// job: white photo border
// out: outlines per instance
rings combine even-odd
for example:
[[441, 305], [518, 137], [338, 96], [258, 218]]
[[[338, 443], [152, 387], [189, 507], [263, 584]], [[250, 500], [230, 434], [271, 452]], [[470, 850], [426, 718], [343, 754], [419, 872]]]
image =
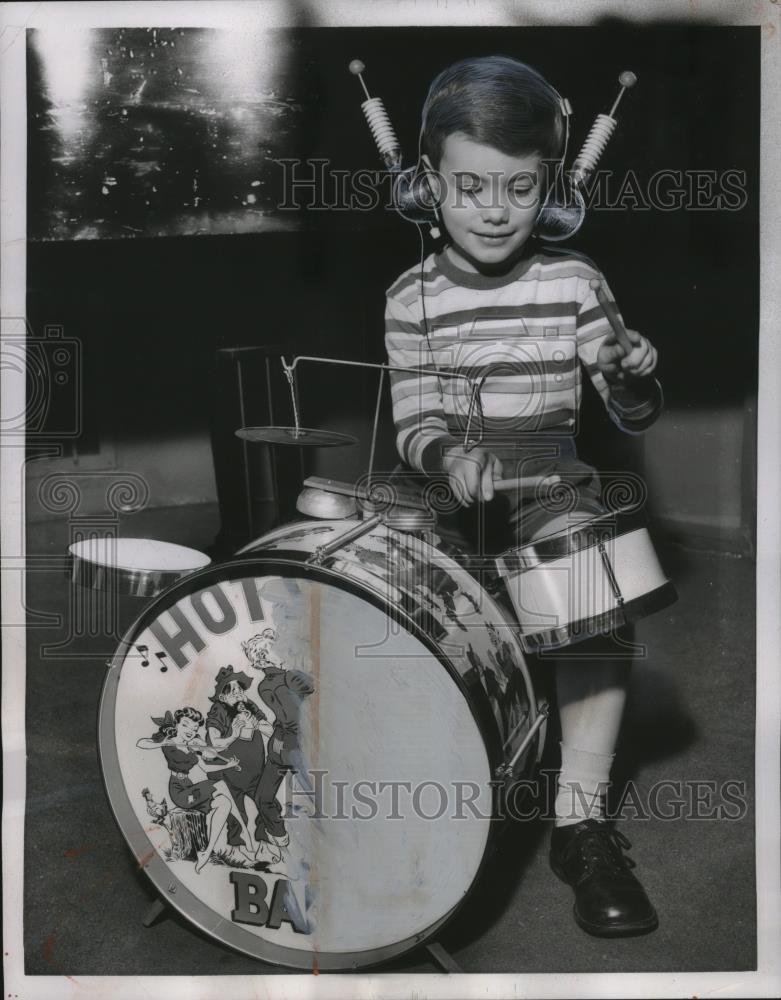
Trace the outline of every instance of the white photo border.
[[[482, 997], [679, 997], [683, 996], [764, 997], [781, 996], [781, 867], [779, 863], [781, 706], [781, 632], [781, 484], [779, 452], [781, 437], [781, 110], [781, 5], [775, 0], [698, 0], [527, 0], [512, 2], [472, 0], [309, 0], [320, 26], [449, 25], [586, 26], [599, 17], [620, 17], [641, 26], [655, 22], [755, 26], [761, 29], [760, 349], [758, 414], [756, 802], [757, 971], [697, 973], [406, 975], [393, 974], [164, 977], [167, 1000], [197, 996], [200, 1000], [311, 997]], [[52, 1000], [81, 996], [127, 1000], [158, 999], [162, 990], [160, 977], [25, 976], [23, 947], [23, 862], [25, 799], [25, 749], [24, 508], [24, 446], [5, 442], [0, 450], [2, 482], [2, 713], [4, 790], [2, 832], [4, 991], [9, 1000]], [[295, 9], [283, 0], [239, 2], [0, 3], [0, 194], [1, 198], [0, 311], [4, 321], [26, 315], [26, 119], [25, 30], [67, 22], [69, 27], [284, 27], [291, 22]], [[25, 374], [4, 369], [0, 372], [3, 414], [25, 412]]]

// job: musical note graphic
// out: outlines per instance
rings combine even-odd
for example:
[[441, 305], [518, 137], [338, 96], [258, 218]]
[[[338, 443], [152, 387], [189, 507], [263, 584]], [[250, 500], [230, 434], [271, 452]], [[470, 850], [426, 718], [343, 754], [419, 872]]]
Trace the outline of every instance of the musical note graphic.
[[142, 654], [142, 667], [146, 667], [149, 666], [148, 651], [148, 647], [144, 645], [137, 645], [136, 647], [138, 651]]
[[168, 668], [163, 661], [168, 655], [164, 652], [158, 652], [154, 655], [160, 660], [161, 664], [160, 668], [161, 672], [166, 672]]

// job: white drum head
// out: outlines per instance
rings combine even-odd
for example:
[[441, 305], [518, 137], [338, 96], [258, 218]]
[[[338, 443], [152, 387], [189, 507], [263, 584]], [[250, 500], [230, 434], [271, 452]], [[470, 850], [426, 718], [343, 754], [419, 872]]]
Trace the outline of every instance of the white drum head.
[[187, 573], [203, 568], [210, 563], [209, 556], [195, 549], [158, 540], [143, 538], [120, 538], [102, 537], [76, 542], [69, 546], [69, 552], [78, 558], [108, 567], [138, 571], [169, 571]]
[[154, 539], [105, 536], [83, 539], [68, 546], [72, 564], [72, 580], [82, 586], [100, 590], [113, 589], [122, 594], [137, 596], [153, 596], [182, 577], [207, 566], [212, 561], [206, 554], [195, 549]]
[[538, 527], [529, 541], [537, 541], [570, 531], [579, 526], [583, 526], [585, 522], [594, 520], [604, 515], [596, 515], [591, 512], [577, 510], [557, 514]]
[[[303, 969], [348, 969], [382, 962], [416, 945], [441, 925], [467, 894], [485, 855], [491, 817], [491, 767], [478, 723], [455, 677], [422, 636], [394, 621], [354, 585], [343, 585], [335, 574], [288, 569], [280, 574], [235, 568], [229, 580], [215, 570], [194, 594], [191, 581], [152, 608], [124, 655], [117, 654], [107, 679], [100, 719], [101, 756], [111, 805], [130, 846], [166, 900], [204, 930], [231, 946], [268, 961]], [[251, 851], [263, 840], [276, 808], [287, 844], [278, 863], [254, 863], [229, 843], [227, 823], [208, 861], [197, 871], [197, 849], [213, 816], [215, 798], [189, 809], [192, 786], [205, 777], [186, 748], [169, 756], [152, 740], [160, 721], [186, 707], [196, 709], [197, 738], [205, 738], [211, 720], [232, 714], [216, 696], [219, 675], [229, 664], [245, 697], [267, 717], [262, 747], [240, 735], [221, 752], [242, 761], [241, 771], [219, 770], [225, 781], [242, 787]], [[252, 790], [265, 781], [274, 790], [274, 759], [279, 748], [290, 766], [275, 792], [276, 807], [269, 809]]]

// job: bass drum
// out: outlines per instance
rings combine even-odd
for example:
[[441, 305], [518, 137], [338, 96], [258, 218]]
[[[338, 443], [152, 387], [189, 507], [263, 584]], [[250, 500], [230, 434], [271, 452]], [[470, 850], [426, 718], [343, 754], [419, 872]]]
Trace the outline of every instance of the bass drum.
[[478, 582], [434, 541], [380, 526], [338, 548], [337, 538], [356, 522], [342, 520], [295, 523], [262, 537], [232, 561], [195, 572], [160, 595], [131, 628], [111, 662], [101, 703], [98, 739], [106, 789], [116, 820], [132, 851], [166, 902], [217, 940], [260, 959], [296, 969], [346, 970], [385, 962], [431, 937], [465, 900], [493, 843], [504, 784], [532, 773], [542, 751], [544, 721], [511, 620]]

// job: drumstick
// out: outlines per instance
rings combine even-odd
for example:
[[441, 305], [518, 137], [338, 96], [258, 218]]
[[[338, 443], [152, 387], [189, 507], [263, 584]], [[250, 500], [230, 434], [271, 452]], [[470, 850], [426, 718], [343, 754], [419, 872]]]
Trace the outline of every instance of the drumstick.
[[515, 490], [532, 492], [542, 485], [551, 486], [555, 485], [561, 481], [561, 476], [554, 474], [545, 476], [540, 475], [507, 479], [498, 479], [493, 482], [494, 491], [511, 491]]
[[607, 297], [598, 278], [592, 278], [589, 283], [590, 287], [595, 293], [598, 301], [615, 334], [618, 343], [626, 356], [631, 352], [634, 346], [627, 334], [618, 314], [616, 307]]

